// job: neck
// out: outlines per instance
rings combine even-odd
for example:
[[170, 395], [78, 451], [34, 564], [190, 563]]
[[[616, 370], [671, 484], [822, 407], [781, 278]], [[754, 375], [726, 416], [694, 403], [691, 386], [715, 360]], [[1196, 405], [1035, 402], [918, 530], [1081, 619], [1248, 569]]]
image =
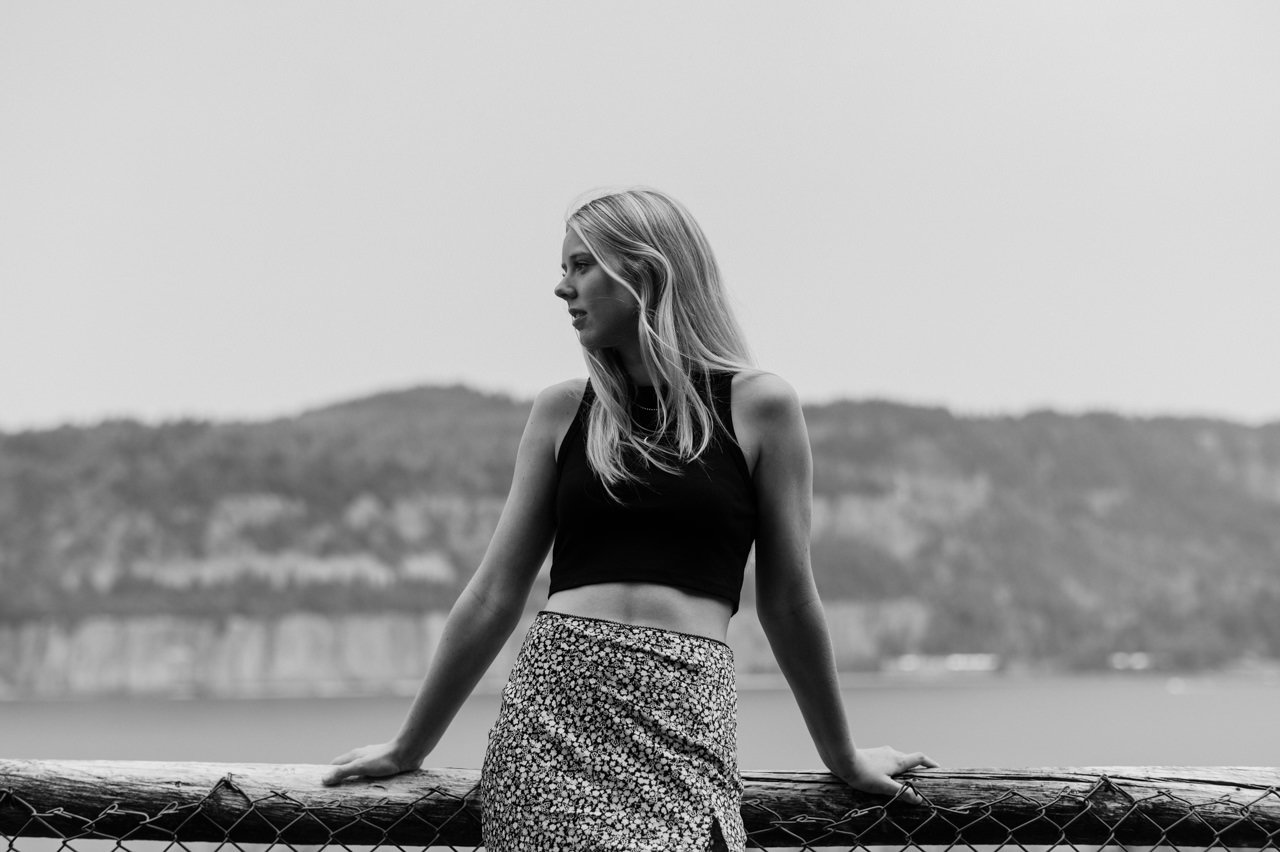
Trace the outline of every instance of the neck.
[[629, 378], [634, 385], [642, 387], [650, 387], [654, 385], [654, 381], [649, 372], [640, 353], [638, 345], [634, 347], [619, 347], [615, 350], [620, 362]]

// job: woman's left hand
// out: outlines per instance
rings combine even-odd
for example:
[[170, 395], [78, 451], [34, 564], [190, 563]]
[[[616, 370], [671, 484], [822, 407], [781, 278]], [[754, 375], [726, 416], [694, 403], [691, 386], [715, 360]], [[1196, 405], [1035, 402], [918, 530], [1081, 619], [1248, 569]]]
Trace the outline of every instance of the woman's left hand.
[[851, 767], [830, 768], [832, 772], [855, 789], [870, 793], [899, 797], [912, 804], [923, 805], [924, 801], [918, 794], [892, 777], [916, 768], [936, 768], [939, 764], [920, 752], [904, 753], [888, 746], [856, 749]]

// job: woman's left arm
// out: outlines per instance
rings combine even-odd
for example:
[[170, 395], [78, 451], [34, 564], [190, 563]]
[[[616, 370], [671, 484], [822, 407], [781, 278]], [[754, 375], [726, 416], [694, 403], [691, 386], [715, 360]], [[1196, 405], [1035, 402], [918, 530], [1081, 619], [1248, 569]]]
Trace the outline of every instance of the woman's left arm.
[[[819, 754], [828, 769], [858, 790], [889, 795], [897, 794], [903, 785], [889, 777], [918, 767], [938, 766], [922, 753], [904, 753], [887, 746], [857, 749], [849, 732], [824, 613], [813, 578], [810, 557], [810, 520], [812, 501], [812, 457], [800, 403], [792, 387], [777, 376], [761, 373], [743, 377], [735, 385], [735, 419], [740, 437], [750, 436], [756, 458], [753, 472], [759, 515], [756, 548], [757, 613], [778, 663], [791, 688]], [[903, 797], [918, 803], [919, 799], [908, 789]]]

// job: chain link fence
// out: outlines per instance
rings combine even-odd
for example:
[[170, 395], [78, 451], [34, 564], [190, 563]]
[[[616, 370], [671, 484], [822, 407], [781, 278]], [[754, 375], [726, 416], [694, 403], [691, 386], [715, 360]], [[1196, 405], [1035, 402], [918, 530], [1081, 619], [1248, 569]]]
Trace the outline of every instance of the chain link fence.
[[[928, 802], [923, 806], [854, 792], [827, 775], [814, 773], [744, 773], [743, 815], [751, 847], [779, 850], [890, 848], [1080, 849], [1152, 847], [1280, 850], [1280, 768], [1136, 768], [1112, 767], [1103, 769], [984, 770], [932, 770], [911, 775], [909, 782]], [[390, 779], [325, 788], [317, 784], [323, 767], [300, 766], [0, 760], [0, 850], [15, 852], [90, 852], [148, 849], [205, 852], [278, 848], [310, 852], [326, 847], [481, 849], [477, 771], [471, 770], [426, 770]]]

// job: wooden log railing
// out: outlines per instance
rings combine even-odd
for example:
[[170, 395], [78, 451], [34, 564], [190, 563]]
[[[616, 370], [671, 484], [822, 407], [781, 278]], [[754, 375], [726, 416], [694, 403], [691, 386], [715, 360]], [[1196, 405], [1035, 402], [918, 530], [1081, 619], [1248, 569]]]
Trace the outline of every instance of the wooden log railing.
[[[1280, 767], [1098, 767], [1094, 768], [926, 770], [905, 777], [926, 800], [925, 806], [858, 793], [823, 773], [744, 772], [743, 814], [751, 846], [766, 848], [894, 846], [1076, 846], [1119, 845], [1280, 849]], [[0, 848], [19, 849], [17, 838], [59, 838], [71, 849], [76, 841], [110, 840], [121, 846], [135, 840], [306, 845], [479, 847], [480, 842], [478, 771], [440, 768], [326, 789], [317, 782], [325, 767], [304, 765], [0, 760]]]

